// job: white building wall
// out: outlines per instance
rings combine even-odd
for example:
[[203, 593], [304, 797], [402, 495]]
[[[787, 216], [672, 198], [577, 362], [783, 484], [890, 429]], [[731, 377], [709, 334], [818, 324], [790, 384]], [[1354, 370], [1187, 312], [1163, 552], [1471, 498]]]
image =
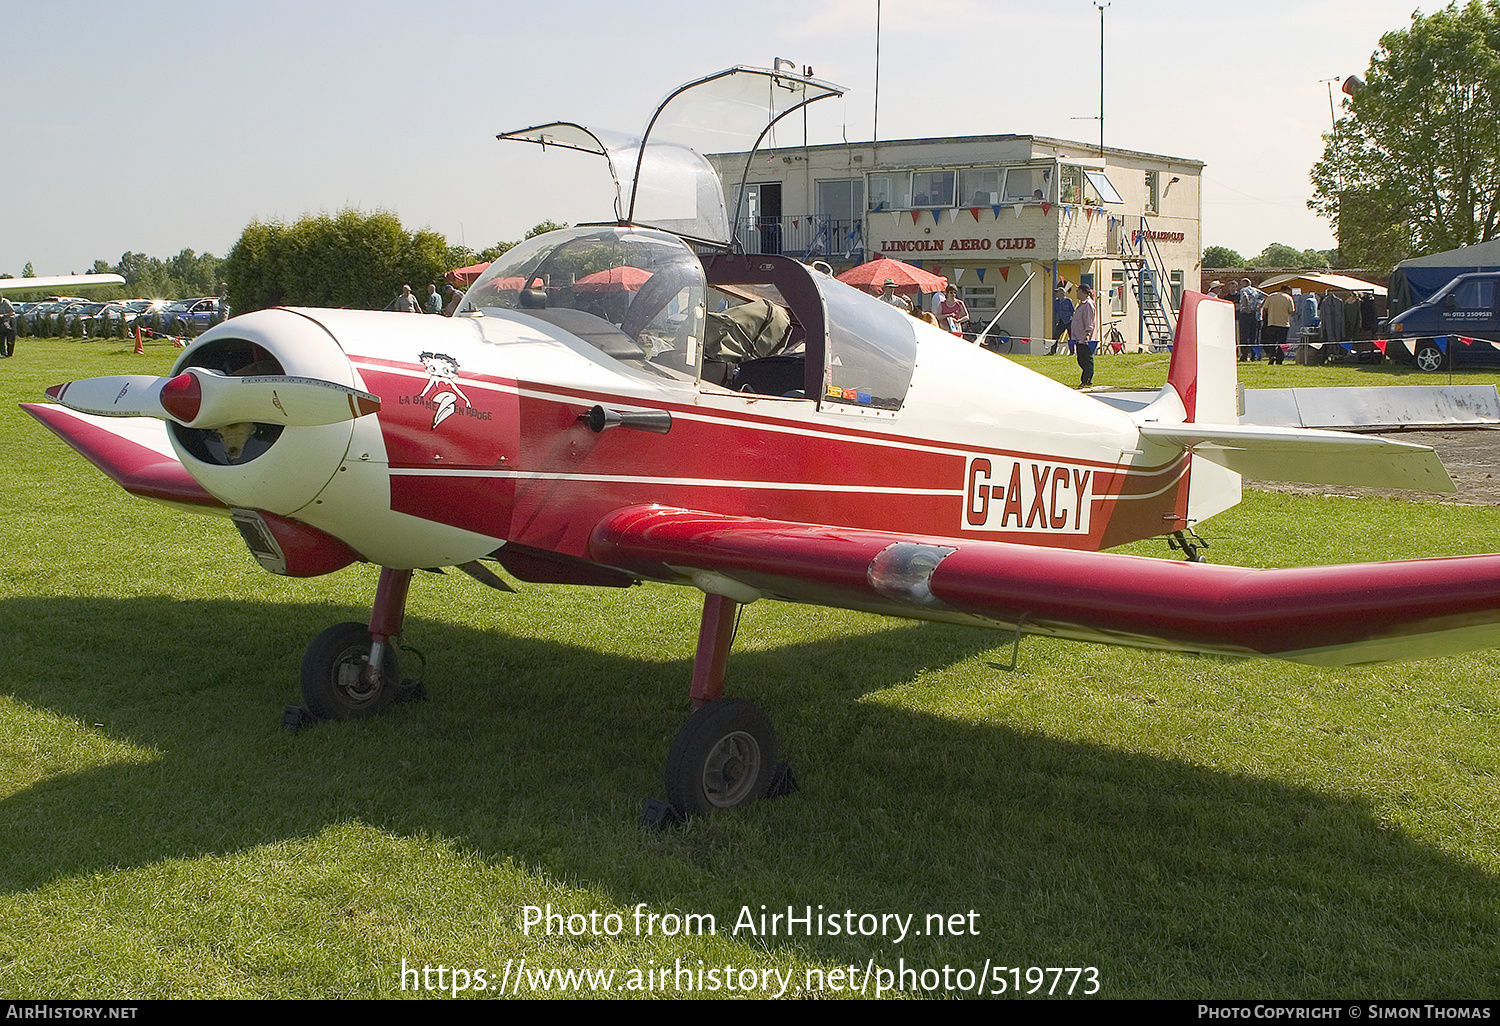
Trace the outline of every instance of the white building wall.
[[[1017, 135], [784, 148], [755, 156], [747, 181], [781, 184], [780, 234], [741, 231], [751, 247], [760, 245], [763, 237], [790, 255], [830, 261], [838, 269], [885, 254], [945, 276], [962, 289], [993, 290], [992, 315], [1025, 287], [996, 325], [1015, 337], [1038, 339], [1031, 351], [1044, 351], [1051, 328], [1051, 302], [1055, 274], [1075, 286], [1091, 277], [1100, 294], [1101, 324], [1117, 324], [1129, 345], [1143, 345], [1136, 296], [1111, 297], [1108, 290], [1144, 225], [1160, 263], [1161, 289], [1169, 296], [1174, 274], [1185, 287], [1194, 287], [1201, 267], [1201, 161], [1109, 148], [1101, 162], [1097, 146], [1063, 140]], [[954, 171], [956, 184], [963, 169], [1030, 164], [1052, 168], [1043, 199], [969, 206], [960, 195], [944, 206], [921, 205], [872, 210], [871, 174]], [[861, 180], [866, 207], [853, 244], [844, 225], [819, 235], [818, 182]], [[1064, 191], [1065, 165], [1103, 170], [1123, 202], [1079, 202]], [[715, 156], [730, 204], [736, 203], [744, 155]], [[1155, 176], [1155, 208], [1146, 173]], [[982, 328], [976, 308], [971, 328]]]

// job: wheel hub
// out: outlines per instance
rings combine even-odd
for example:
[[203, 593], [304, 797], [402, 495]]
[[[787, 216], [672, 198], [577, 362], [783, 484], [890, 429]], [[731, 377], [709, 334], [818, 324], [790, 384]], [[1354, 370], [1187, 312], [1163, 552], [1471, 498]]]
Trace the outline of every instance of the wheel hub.
[[709, 802], [720, 808], [732, 807], [746, 800], [759, 775], [761, 760], [760, 748], [754, 737], [744, 731], [736, 731], [722, 738], [710, 751], [704, 765], [703, 790]]

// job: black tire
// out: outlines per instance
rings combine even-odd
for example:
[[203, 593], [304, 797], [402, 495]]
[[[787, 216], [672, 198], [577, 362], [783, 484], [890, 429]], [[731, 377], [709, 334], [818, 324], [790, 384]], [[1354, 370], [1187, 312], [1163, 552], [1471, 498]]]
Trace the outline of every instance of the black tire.
[[1433, 341], [1425, 341], [1418, 344], [1414, 357], [1415, 365], [1420, 372], [1436, 372], [1442, 368], [1445, 360], [1442, 350]]
[[380, 679], [373, 687], [365, 681], [362, 671], [367, 666], [371, 647], [371, 638], [367, 624], [348, 622], [335, 625], [322, 632], [308, 647], [301, 666], [301, 684], [304, 702], [310, 712], [321, 719], [357, 719], [373, 716], [393, 700], [401, 681], [398, 662], [393, 646], [387, 644], [382, 660]]
[[180, 319], [173, 319], [170, 325], [169, 334], [176, 336], [186, 336], [188, 333], [188, 327], [187, 322], [179, 318]]
[[1013, 351], [1014, 343], [1009, 333], [1003, 329], [994, 334], [987, 336], [982, 344], [984, 348], [1001, 355], [1010, 355]]
[[684, 815], [699, 815], [748, 803], [766, 795], [776, 764], [776, 740], [768, 716], [759, 707], [743, 699], [721, 698], [696, 710], [679, 731], [669, 751], [665, 775], [666, 794], [671, 805]]

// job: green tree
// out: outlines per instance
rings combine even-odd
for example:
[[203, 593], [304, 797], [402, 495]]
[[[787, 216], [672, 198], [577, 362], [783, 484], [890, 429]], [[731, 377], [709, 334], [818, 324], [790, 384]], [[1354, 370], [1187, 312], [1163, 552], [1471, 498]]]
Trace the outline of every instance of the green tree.
[[1344, 115], [1325, 139], [1325, 155], [1311, 170], [1314, 192], [1308, 206], [1335, 224], [1343, 263], [1385, 270], [1409, 255], [1435, 252], [1493, 239], [1500, 224], [1500, 0], [1471, 0], [1461, 8], [1456, 2], [1428, 17], [1414, 12], [1410, 27], [1384, 35], [1368, 69], [1365, 85], [1344, 101]]
[[36, 277], [32, 263], [29, 260], [25, 265], [22, 273], [22, 277]]
[[449, 248], [443, 235], [426, 229], [409, 234], [394, 214], [383, 210], [367, 213], [348, 208], [335, 215], [306, 215], [293, 224], [252, 220], [221, 264], [221, 274], [229, 289], [230, 307], [238, 313], [278, 305], [382, 309], [408, 284], [420, 297], [428, 283], [439, 284], [446, 269]]
[[1205, 249], [1202, 256], [1202, 266], [1206, 268], [1234, 268], [1246, 266], [1244, 258], [1237, 252], [1226, 247], [1218, 246], [1212, 246]]
[[1330, 266], [1327, 252], [1312, 249], [1302, 250], [1280, 243], [1272, 243], [1250, 261], [1251, 266], [1264, 267], [1310, 268], [1326, 268]]
[[563, 229], [570, 226], [566, 223], [561, 223], [549, 220], [546, 220], [535, 225], [525, 234], [524, 239], [528, 240], [542, 234], [553, 231]]

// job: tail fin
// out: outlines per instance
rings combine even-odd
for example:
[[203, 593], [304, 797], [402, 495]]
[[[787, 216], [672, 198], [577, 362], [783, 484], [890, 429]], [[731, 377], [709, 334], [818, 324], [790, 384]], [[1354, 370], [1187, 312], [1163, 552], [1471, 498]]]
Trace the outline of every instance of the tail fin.
[[1184, 297], [1167, 383], [1158, 398], [1140, 414], [1142, 439], [1161, 444], [1179, 446], [1192, 454], [1185, 505], [1179, 495], [1178, 515], [1188, 527], [1237, 504], [1241, 494], [1241, 473], [1267, 481], [1290, 481], [1452, 492], [1455, 486], [1430, 448], [1389, 439], [1301, 428], [1275, 428], [1241, 425], [1233, 305], [1191, 292]]
[[[1234, 307], [1228, 302], [1194, 292], [1184, 292], [1167, 380], [1161, 394], [1141, 414], [1144, 421], [1162, 424], [1203, 423], [1237, 426], [1240, 418]], [[1238, 504], [1241, 498], [1241, 475], [1194, 453], [1186, 480], [1186, 496], [1179, 493], [1174, 529], [1190, 527]]]
[[1188, 423], [1238, 424], [1240, 416], [1237, 375], [1234, 306], [1228, 302], [1188, 291], [1183, 298], [1167, 381], [1181, 398]]

